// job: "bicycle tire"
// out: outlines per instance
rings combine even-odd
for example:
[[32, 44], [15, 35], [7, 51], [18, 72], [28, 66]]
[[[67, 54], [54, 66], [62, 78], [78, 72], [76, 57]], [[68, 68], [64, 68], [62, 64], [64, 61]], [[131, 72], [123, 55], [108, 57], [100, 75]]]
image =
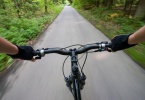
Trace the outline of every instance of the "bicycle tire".
[[77, 100], [82, 100], [81, 97], [81, 93], [79, 85], [78, 79], [74, 79], [73, 84], [73, 91], [74, 99]]

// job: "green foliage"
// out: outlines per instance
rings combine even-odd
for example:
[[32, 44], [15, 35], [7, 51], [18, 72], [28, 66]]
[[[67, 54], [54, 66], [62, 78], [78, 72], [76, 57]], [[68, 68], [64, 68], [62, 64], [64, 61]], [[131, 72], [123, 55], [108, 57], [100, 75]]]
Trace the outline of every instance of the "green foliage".
[[11, 58], [7, 56], [8, 55], [2, 54], [0, 57], [0, 62], [1, 60], [0, 67], [0, 71], [4, 71], [2, 70], [6, 69], [6, 66], [7, 68], [10, 64], [12, 60], [13, 59], [9, 59]]
[[[37, 16], [33, 15], [33, 10], [31, 10], [31, 7], [30, 8], [29, 7], [30, 11], [26, 12], [24, 16], [23, 14], [23, 17], [19, 18], [14, 15], [14, 16], [7, 15], [7, 10], [1, 10], [0, 8], [0, 36], [4, 37], [5, 38], [15, 44], [20, 45], [25, 45], [30, 41], [31, 41], [38, 36], [41, 32], [46, 26], [48, 24], [50, 24], [59, 13], [62, 10], [63, 6], [59, 4], [52, 4], [48, 7], [52, 7], [48, 10], [48, 14], [45, 14], [40, 11], [37, 11]], [[1, 71], [11, 63], [12, 59], [6, 55], [2, 54], [0, 56], [0, 71]], [[32, 6], [28, 4], [24, 6], [26, 6]], [[27, 15], [28, 13], [29, 17]]]
[[134, 61], [135, 61], [141, 66], [145, 69], [145, 61], [144, 63], [145, 55], [145, 44], [140, 44], [136, 45], [134, 48], [130, 48], [125, 50]]
[[74, 6], [79, 9], [81, 9], [85, 3], [80, 0], [73, 0], [73, 6]]
[[[6, 27], [5, 25], [4, 27], [0, 29], [0, 35], [11, 41], [12, 43], [19, 44], [19, 43], [23, 44], [22, 41], [26, 43], [28, 41], [23, 41], [25, 40], [29, 40], [34, 38], [40, 31], [41, 30], [43, 21], [42, 22], [43, 18], [44, 17], [40, 18], [35, 18], [29, 19], [23, 18], [21, 19], [17, 18], [13, 18], [6, 23], [6, 20], [5, 23]], [[17, 39], [13, 38], [15, 37], [19, 38]]]
[[[111, 39], [115, 36], [118, 35], [123, 34], [127, 34], [132, 33], [139, 29], [141, 27], [145, 25], [145, 23], [142, 21], [132, 18], [132, 16], [128, 16], [123, 14], [123, 11], [103, 8], [98, 8], [94, 7], [93, 9], [88, 10], [78, 9], [79, 12], [95, 26], [99, 29], [106, 35]], [[145, 43], [141, 43], [136, 46], [129, 49], [125, 50], [130, 57], [140, 65], [141, 65], [141, 67], [145, 68], [145, 61], [144, 63], [145, 55]]]
[[136, 30], [144, 25], [145, 24], [141, 21], [139, 21], [133, 18], [123, 17], [120, 17], [113, 19], [113, 23], [114, 22], [118, 24], [121, 25], [120, 29], [116, 32], [119, 34], [123, 34], [132, 33]]

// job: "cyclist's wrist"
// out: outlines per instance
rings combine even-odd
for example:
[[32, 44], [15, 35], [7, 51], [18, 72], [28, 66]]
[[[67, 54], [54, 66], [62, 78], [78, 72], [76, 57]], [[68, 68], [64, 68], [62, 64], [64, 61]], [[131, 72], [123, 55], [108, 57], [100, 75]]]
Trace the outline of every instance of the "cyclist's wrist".
[[137, 37], [133, 34], [131, 34], [128, 39], [128, 43], [129, 45], [138, 44], [139, 42], [139, 40], [135, 38]]
[[133, 35], [130, 35], [128, 38], [128, 44], [131, 45], [135, 43], [132, 41], [133, 39]]

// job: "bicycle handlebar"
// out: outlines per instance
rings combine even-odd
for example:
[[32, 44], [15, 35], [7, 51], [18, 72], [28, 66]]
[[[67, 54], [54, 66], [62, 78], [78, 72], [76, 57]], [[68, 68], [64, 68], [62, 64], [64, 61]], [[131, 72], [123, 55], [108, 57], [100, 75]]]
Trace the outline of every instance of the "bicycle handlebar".
[[[109, 47], [110, 48], [111, 47], [111, 43], [106, 42], [103, 42], [99, 43], [95, 43], [84, 45], [83, 44], [83, 48], [77, 49], [75, 49], [76, 54], [81, 54], [93, 49], [98, 49], [98, 51], [107, 51]], [[34, 51], [34, 56], [36, 56], [40, 57], [40, 58], [46, 54], [53, 53], [57, 53], [63, 55], [71, 55], [72, 49], [68, 50], [67, 50], [64, 48], [44, 48], [40, 49]]]

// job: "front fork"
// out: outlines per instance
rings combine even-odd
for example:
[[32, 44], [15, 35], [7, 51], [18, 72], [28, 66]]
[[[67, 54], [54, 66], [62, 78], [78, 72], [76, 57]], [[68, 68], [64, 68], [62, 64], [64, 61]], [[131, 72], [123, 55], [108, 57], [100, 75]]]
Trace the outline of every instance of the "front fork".
[[76, 77], [72, 74], [67, 77], [65, 77], [66, 86], [68, 87], [71, 92], [72, 92], [72, 84], [75, 78], [77, 78], [79, 82], [80, 88], [81, 91], [84, 87], [86, 78], [86, 76], [83, 72], [82, 74], [78, 73], [77, 77]]
[[71, 92], [72, 92], [72, 84], [75, 78], [76, 79], [78, 80], [80, 86], [79, 86], [81, 90], [82, 90], [85, 84], [86, 77], [84, 73], [81, 74], [77, 65], [78, 59], [76, 53], [76, 49], [72, 49], [74, 50], [70, 49], [71, 53], [71, 67], [72, 65], [71, 70], [72, 71], [71, 75], [70, 75], [67, 77], [65, 77], [66, 86], [68, 87]]

